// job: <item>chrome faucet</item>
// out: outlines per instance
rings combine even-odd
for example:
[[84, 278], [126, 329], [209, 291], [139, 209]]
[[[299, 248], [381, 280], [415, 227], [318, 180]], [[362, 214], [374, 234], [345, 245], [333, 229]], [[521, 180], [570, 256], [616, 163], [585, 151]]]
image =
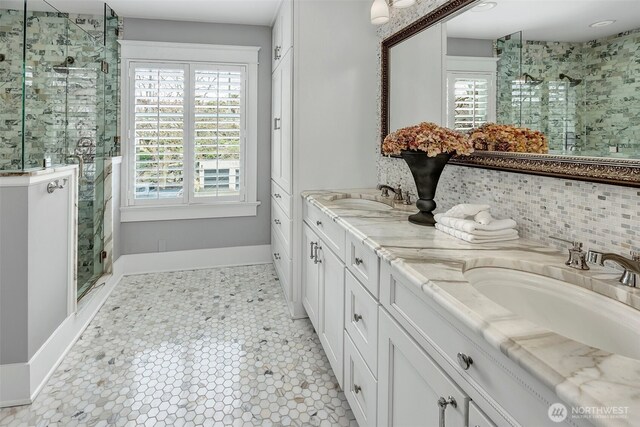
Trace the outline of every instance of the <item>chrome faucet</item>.
[[388, 185], [380, 184], [377, 187], [378, 190], [382, 190], [381, 196], [385, 197], [389, 197], [389, 191], [391, 191], [395, 194], [394, 197], [394, 201], [401, 201], [405, 199], [403, 199], [402, 190], [400, 186], [396, 189]]
[[548, 236], [555, 240], [561, 241], [572, 245], [572, 247], [568, 249], [569, 258], [564, 264], [568, 266], [580, 270], [589, 270], [589, 266], [588, 266], [586, 261], [587, 253], [582, 250], [583, 245], [581, 242], [568, 240], [554, 236]]
[[587, 261], [594, 263], [598, 263], [603, 266], [604, 266], [605, 261], [611, 261], [625, 269], [619, 280], [621, 284], [632, 287], [638, 287], [640, 284], [640, 253], [632, 251], [631, 254], [632, 258], [627, 258], [621, 255], [610, 253], [603, 253], [591, 250], [587, 253]]

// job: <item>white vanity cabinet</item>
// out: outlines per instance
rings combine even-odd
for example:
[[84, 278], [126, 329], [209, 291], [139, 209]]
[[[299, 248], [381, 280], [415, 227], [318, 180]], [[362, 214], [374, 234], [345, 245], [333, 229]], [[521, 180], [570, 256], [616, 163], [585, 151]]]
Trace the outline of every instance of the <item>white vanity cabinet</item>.
[[303, 255], [302, 275], [303, 279], [303, 305], [320, 339], [321, 343], [339, 384], [343, 386], [344, 304], [345, 269], [343, 261], [337, 256], [306, 222], [303, 226], [303, 247], [307, 249]]
[[384, 310], [380, 310], [379, 336], [378, 425], [394, 427], [419, 426], [433, 426], [466, 427], [469, 398], [464, 392], [433, 360]]

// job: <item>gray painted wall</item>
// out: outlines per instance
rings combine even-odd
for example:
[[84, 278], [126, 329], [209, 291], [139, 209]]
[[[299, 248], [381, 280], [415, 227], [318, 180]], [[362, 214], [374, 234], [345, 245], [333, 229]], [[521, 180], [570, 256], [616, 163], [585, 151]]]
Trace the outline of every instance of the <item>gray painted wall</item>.
[[5, 187], [0, 189], [0, 364], [18, 363], [28, 361], [28, 324], [27, 320], [28, 310], [27, 304], [28, 290], [28, 249], [27, 245], [28, 213], [28, 187]]
[[258, 199], [261, 203], [256, 217], [121, 223], [119, 254], [129, 254], [157, 252], [160, 240], [165, 240], [167, 251], [199, 249], [270, 244], [270, 198], [271, 84], [271, 28], [264, 26], [253, 26], [153, 20], [126, 18], [124, 22], [124, 40], [132, 40], [260, 46], [259, 60], [258, 103]]
[[0, 365], [28, 362], [67, 317], [68, 261], [68, 252], [72, 237], [69, 228], [69, 186], [50, 194], [46, 192], [47, 181], [29, 186], [0, 188]]
[[452, 56], [494, 57], [493, 46], [493, 40], [481, 39], [455, 38], [452, 37], [447, 39], [447, 55]]

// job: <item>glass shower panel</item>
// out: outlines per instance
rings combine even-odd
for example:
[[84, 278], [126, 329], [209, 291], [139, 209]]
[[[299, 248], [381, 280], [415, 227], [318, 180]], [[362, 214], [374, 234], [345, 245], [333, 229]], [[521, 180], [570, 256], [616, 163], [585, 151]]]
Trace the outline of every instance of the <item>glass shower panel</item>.
[[10, 1], [0, 0], [0, 100], [2, 104], [0, 108], [0, 171], [17, 171], [23, 169], [23, 111], [22, 104], [24, 63], [23, 65], [25, 1]]
[[119, 70], [120, 66], [118, 37], [119, 39], [119, 19], [116, 13], [107, 5], [105, 5], [105, 59], [108, 66], [108, 72], [105, 76], [105, 149], [107, 156], [111, 157], [120, 155], [120, 142], [118, 139], [120, 110], [119, 81]]
[[67, 84], [67, 139], [68, 159], [70, 163], [79, 163], [81, 169], [78, 198], [78, 295], [79, 299], [88, 290], [103, 273], [101, 254], [102, 252], [104, 207], [105, 121], [105, 74], [103, 70], [105, 53], [103, 21], [94, 22], [92, 18], [74, 14], [75, 23], [69, 22], [69, 53], [74, 59], [73, 66], [69, 70]]
[[510, 124], [521, 125], [522, 119], [522, 107], [526, 100], [528, 89], [522, 79], [522, 32], [517, 32], [496, 40], [496, 52], [499, 59], [497, 69], [497, 123], [502, 124]]
[[50, 158], [53, 164], [64, 164], [66, 160], [66, 120], [67, 82], [70, 69], [73, 65], [69, 50], [69, 22], [65, 15], [52, 8], [49, 4], [43, 1], [30, 0], [27, 4], [25, 35], [26, 48], [24, 59], [24, 119], [23, 123], [24, 169], [29, 169], [42, 167], [43, 159]]

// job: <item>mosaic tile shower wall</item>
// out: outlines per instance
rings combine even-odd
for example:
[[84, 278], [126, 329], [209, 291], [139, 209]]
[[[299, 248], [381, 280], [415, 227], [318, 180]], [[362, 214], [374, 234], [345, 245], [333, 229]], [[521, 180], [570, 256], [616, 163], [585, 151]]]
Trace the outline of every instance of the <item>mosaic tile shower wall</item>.
[[[521, 52], [518, 43], [504, 43], [498, 66], [498, 108], [497, 115], [499, 123], [513, 123], [539, 130], [548, 135], [551, 152], [573, 154], [579, 152], [585, 155], [596, 156], [609, 155], [610, 147], [616, 147], [621, 156], [630, 156], [638, 151], [637, 135], [640, 130], [640, 108], [637, 94], [640, 89], [640, 82], [637, 78], [640, 73], [640, 29], [585, 43], [524, 41]], [[519, 84], [515, 81], [523, 72], [544, 80], [541, 84]], [[582, 81], [574, 85], [566, 79], [560, 79], [560, 73]]]
[[[587, 247], [626, 254], [632, 249], [640, 251], [640, 190], [631, 188], [535, 176], [476, 168], [448, 165], [441, 179], [436, 200], [439, 204], [438, 211], [443, 211], [455, 204], [466, 202], [483, 202], [493, 205], [496, 216], [514, 218], [519, 224], [522, 237], [543, 241], [560, 248], [566, 247], [548, 238], [552, 235], [583, 241]], [[416, 194], [415, 184], [408, 168], [403, 160], [381, 157], [380, 152], [380, 141], [376, 139], [373, 143], [378, 156], [378, 182], [401, 186]], [[437, 0], [419, 1], [415, 7], [404, 9], [392, 9], [391, 21], [377, 30], [381, 41], [447, 1]]]

